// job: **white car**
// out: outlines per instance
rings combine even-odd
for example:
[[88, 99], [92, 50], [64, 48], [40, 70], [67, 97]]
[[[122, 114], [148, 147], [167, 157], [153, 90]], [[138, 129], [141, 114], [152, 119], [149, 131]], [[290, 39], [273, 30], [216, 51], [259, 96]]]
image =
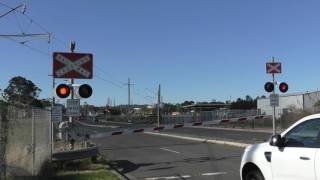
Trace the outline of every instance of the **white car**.
[[242, 180], [320, 180], [320, 114], [316, 114], [314, 115], [308, 116], [298, 121], [282, 133], [271, 137], [269, 142], [249, 146], [245, 150], [241, 160], [240, 175]]

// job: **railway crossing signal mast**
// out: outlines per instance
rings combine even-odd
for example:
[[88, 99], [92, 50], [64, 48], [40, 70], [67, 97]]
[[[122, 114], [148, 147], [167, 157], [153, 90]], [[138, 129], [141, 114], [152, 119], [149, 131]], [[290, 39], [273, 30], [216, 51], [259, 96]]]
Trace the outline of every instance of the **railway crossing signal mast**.
[[[82, 84], [79, 88], [74, 88], [74, 79], [92, 79], [93, 73], [93, 55], [88, 53], [74, 53], [75, 46], [75, 42], [70, 42], [70, 52], [53, 52], [53, 78], [70, 79], [70, 84], [60, 84], [55, 88], [56, 95], [60, 98], [68, 98], [71, 94], [71, 98], [67, 100], [66, 107], [67, 105], [67, 114], [69, 117], [69, 122], [72, 123], [72, 118], [80, 116], [80, 99], [75, 99], [73, 95], [77, 93], [81, 98], [89, 98], [92, 94], [93, 91], [90, 85], [86, 84]], [[65, 137], [68, 139], [68, 136]]]
[[[279, 94], [276, 94], [275, 91], [275, 87], [278, 83], [275, 80], [275, 74], [280, 74], [282, 71], [282, 67], [280, 62], [276, 62], [275, 63], [274, 58], [272, 58], [272, 62], [267, 62], [266, 65], [266, 73], [268, 74], [272, 74], [272, 82], [269, 82], [265, 83], [264, 88], [266, 92], [271, 93], [269, 97], [270, 99], [270, 106], [274, 107], [273, 108], [273, 135], [277, 134], [276, 133], [276, 125], [275, 118], [276, 120], [275, 114], [276, 116], [275, 110], [278, 105], [279, 107]], [[281, 84], [280, 82], [279, 88], [280, 92], [285, 93], [288, 91], [288, 84], [284, 82], [282, 82]]]

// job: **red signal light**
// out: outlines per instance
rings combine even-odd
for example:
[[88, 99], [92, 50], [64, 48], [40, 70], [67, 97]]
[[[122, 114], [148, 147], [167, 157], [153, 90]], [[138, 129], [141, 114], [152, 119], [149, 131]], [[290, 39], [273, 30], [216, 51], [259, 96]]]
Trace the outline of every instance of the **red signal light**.
[[281, 84], [280, 82], [279, 89], [282, 93], [283, 93], [287, 92], [289, 87], [288, 88], [288, 84], [284, 82], [282, 82]]
[[61, 98], [65, 98], [69, 96], [70, 94], [71, 89], [70, 88], [68, 85], [64, 84], [61, 84], [57, 86], [56, 91], [57, 96]]

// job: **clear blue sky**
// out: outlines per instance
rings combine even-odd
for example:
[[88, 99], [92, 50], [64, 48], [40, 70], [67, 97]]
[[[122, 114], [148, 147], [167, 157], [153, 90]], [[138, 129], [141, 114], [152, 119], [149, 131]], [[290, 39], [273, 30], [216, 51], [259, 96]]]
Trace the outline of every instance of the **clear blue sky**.
[[[248, 94], [254, 97], [265, 94], [263, 84], [272, 77], [265, 73], [265, 62], [270, 60], [272, 56], [283, 63], [283, 74], [277, 77], [279, 81], [289, 82], [290, 92], [298, 92], [310, 90], [317, 90], [320, 86], [319, 70], [320, 66], [320, 22], [319, 1], [288, 0], [284, 1], [274, 0], [270, 1], [206, 0], [112, 0], [97, 1], [81, 0], [74, 1], [56, 0], [35, 0], [26, 2], [27, 6], [26, 13], [62, 41], [54, 39], [48, 50], [48, 45], [43, 41], [33, 41], [27, 44], [50, 54], [54, 51], [68, 51], [68, 46], [61, 43], [76, 39], [78, 52], [90, 52], [94, 54], [94, 64], [100, 68], [95, 70], [95, 74], [103, 78], [120, 84], [126, 82], [129, 76], [135, 84], [133, 98], [133, 103], [150, 103], [143, 96], [153, 96], [144, 88], [155, 89], [160, 82], [163, 90], [163, 98], [165, 102], [181, 102], [185, 100], [204, 101], [209, 101], [213, 99], [225, 101], [231, 98], [243, 97]], [[49, 55], [45, 55], [31, 50], [14, 42], [4, 39], [0, 39], [0, 55], [1, 69], [0, 88], [5, 88], [9, 79], [13, 76], [20, 75], [24, 76], [36, 83], [42, 89], [41, 98], [51, 96], [51, 80], [48, 76], [52, 70], [52, 59]], [[94, 95], [87, 100], [90, 104], [105, 105], [108, 97], [115, 98], [118, 104], [127, 102], [127, 93], [126, 88], [120, 88], [104, 81], [95, 78], [85, 82], [92, 85], [94, 89]], [[21, 28], [25, 32], [44, 32], [22, 16], [18, 14], [0, 18], [0, 33], [5, 34], [19, 33]], [[12, 6], [17, 5], [21, 1], [4, 0], [3, 2]], [[0, 14], [7, 10], [0, 4]]]

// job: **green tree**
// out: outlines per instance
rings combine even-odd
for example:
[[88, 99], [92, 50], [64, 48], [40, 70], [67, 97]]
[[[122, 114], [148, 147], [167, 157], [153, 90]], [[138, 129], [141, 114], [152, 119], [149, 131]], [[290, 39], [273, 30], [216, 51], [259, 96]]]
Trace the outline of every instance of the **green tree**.
[[19, 76], [16, 77], [13, 77], [9, 82], [9, 84], [7, 88], [3, 90], [3, 94], [2, 95], [5, 100], [9, 103], [14, 104], [31, 104], [38, 98], [39, 94], [42, 90], [36, 86], [32, 81], [26, 79], [26, 78]]
[[185, 102], [181, 103], [181, 106], [191, 105], [195, 103], [194, 101], [183, 101]]
[[244, 98], [246, 99], [239, 98], [238, 97], [236, 101], [231, 103], [231, 107], [229, 108], [234, 109], [256, 109], [257, 107], [257, 99], [258, 98], [254, 99], [250, 96], [248, 95]]

